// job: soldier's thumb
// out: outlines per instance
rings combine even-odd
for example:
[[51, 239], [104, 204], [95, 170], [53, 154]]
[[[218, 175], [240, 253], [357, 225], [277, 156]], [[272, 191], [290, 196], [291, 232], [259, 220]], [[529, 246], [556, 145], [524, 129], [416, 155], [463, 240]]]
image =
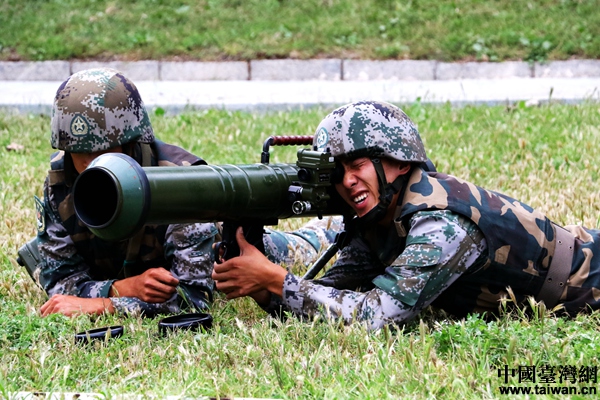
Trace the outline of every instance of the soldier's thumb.
[[252, 246], [246, 241], [244, 234], [243, 229], [241, 226], [237, 228], [236, 233], [236, 238], [240, 251], [240, 255], [244, 254], [244, 250], [250, 246]]

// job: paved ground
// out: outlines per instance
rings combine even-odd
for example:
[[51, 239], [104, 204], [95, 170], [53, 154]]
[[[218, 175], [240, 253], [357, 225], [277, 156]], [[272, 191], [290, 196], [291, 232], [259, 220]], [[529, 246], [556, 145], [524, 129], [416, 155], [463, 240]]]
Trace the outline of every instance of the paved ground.
[[[476, 79], [437, 81], [229, 81], [172, 81], [140, 81], [136, 83], [147, 107], [163, 107], [170, 113], [175, 113], [187, 108], [216, 108], [252, 110], [297, 108], [318, 105], [337, 105], [359, 100], [382, 100], [397, 103], [410, 103], [419, 99], [425, 103], [437, 103], [450, 102], [455, 105], [472, 104], [493, 104], [519, 101], [538, 102], [553, 100], [567, 102], [578, 102], [586, 100], [600, 101], [600, 78], [552, 78], [540, 79], [512, 78], [497, 80], [480, 80]], [[49, 113], [54, 96], [60, 82], [36, 81], [0, 81], [0, 107], [26, 112]]]
[[[397, 103], [409, 103], [419, 100], [425, 103], [480, 104], [494, 104], [521, 101], [536, 103], [550, 100], [573, 103], [591, 100], [600, 101], [600, 60], [578, 60], [531, 65], [520, 62], [494, 63], [441, 63], [433, 61], [409, 61], [287, 60], [263, 60], [263, 61], [220, 63], [172, 63], [149, 61], [134, 63], [111, 63], [107, 65], [123, 71], [136, 83], [147, 107], [163, 107], [171, 114], [187, 108], [222, 108], [236, 110], [258, 110], [308, 107], [318, 105], [333, 106], [359, 100], [382, 100]], [[0, 108], [24, 112], [49, 113], [56, 90], [63, 79], [71, 73], [101, 64], [61, 61], [37, 63], [0, 63]]]

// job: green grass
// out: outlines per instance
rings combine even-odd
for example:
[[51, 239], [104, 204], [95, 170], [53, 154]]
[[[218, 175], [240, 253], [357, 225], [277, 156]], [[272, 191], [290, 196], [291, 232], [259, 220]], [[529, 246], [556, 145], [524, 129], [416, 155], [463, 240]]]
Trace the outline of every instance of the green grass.
[[243, 60], [270, 58], [309, 58], [320, 57], [382, 59], [489, 60], [493, 61], [514, 60], [541, 61], [574, 58], [600, 58], [600, 17], [597, 0], [540, 0], [524, 2], [517, 0], [458, 0], [450, 1], [428, 0], [199, 0], [142, 0], [134, 2], [119, 0], [5, 0], [0, 5], [0, 60], [111, 59], [137, 60], [144, 59]]
[[[458, 321], [431, 309], [399, 333], [386, 329], [369, 334], [361, 325], [345, 326], [319, 321], [302, 322], [292, 318], [282, 323], [269, 318], [247, 298], [228, 302], [219, 295], [211, 311], [216, 323], [211, 333], [183, 333], [164, 338], [158, 336], [157, 320], [112, 316], [67, 318], [57, 315], [42, 319], [38, 312], [46, 297], [14, 261], [18, 247], [35, 233], [34, 193], [39, 196], [48, 165], [49, 147], [49, 120], [48, 116], [0, 114], [0, 343], [0, 398], [20, 390], [36, 391], [97, 392], [108, 396], [118, 394], [244, 397], [313, 398], [500, 398], [498, 386], [504, 385], [497, 368], [541, 365], [585, 367], [599, 365], [600, 341], [598, 314], [567, 320], [551, 316], [539, 308], [527, 316], [515, 311], [507, 312], [499, 319], [488, 323], [477, 316]], [[560, 223], [581, 223], [593, 228], [599, 227], [600, 189], [598, 157], [600, 153], [600, 109], [599, 104], [526, 106], [522, 103], [507, 107], [475, 107], [425, 106], [418, 103], [403, 107], [418, 124], [430, 156], [441, 170], [529, 202]], [[317, 108], [303, 111], [252, 113], [213, 110], [172, 116], [151, 115], [158, 137], [191, 150], [213, 163], [258, 163], [263, 141], [271, 134], [310, 134], [328, 110]], [[107, 343], [84, 347], [73, 344], [73, 334], [85, 329], [116, 324], [125, 325], [125, 336]], [[294, 162], [295, 148], [273, 148], [273, 162]], [[5, 147], [12, 142], [25, 146], [21, 152], [7, 152]], [[586, 382], [561, 386], [579, 388], [596, 385]], [[299, 220], [285, 220], [280, 227], [296, 226]], [[508, 383], [519, 386], [515, 376]]]

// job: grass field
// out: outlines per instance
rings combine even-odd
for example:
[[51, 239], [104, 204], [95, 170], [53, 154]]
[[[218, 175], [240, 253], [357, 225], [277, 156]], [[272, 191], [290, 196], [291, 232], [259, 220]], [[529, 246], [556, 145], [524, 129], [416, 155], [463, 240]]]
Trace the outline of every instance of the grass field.
[[149, 59], [238, 60], [283, 58], [430, 59], [446, 61], [463, 60], [488, 60], [493, 61], [516, 60], [539, 61], [577, 58], [600, 59], [600, 17], [597, 0], [538, 0], [525, 2], [517, 0], [456, 0], [450, 1], [428, 0], [182, 0], [175, 1], [155, 0], [126, 1], [122, 0], [5, 0], [0, 3], [0, 60], [66, 60], [70, 59], [129, 60]]
[[[219, 295], [212, 309], [216, 324], [210, 333], [183, 333], [164, 338], [157, 336], [157, 320], [117, 316], [67, 318], [57, 315], [41, 318], [38, 312], [46, 297], [14, 261], [18, 247], [35, 234], [35, 214], [32, 196], [39, 195], [48, 166], [50, 122], [48, 116], [0, 114], [0, 333], [0, 398], [21, 390], [35, 391], [94, 392], [108, 396], [127, 392], [145, 396], [321, 398], [500, 398], [500, 386], [534, 387], [533, 383], [518, 383], [518, 378], [503, 374], [504, 368], [535, 366], [571, 366], [578, 369], [599, 365], [600, 339], [598, 315], [583, 316], [570, 320], [553, 317], [537, 306], [530, 315], [507, 311], [497, 320], [487, 322], [476, 316], [457, 321], [431, 309], [399, 332], [386, 329], [370, 334], [361, 325], [345, 326], [319, 321], [273, 321], [251, 302], [245, 299], [227, 302]], [[525, 201], [547, 213], [555, 222], [581, 224], [594, 228], [600, 227], [600, 167], [596, 161], [600, 150], [600, 108], [597, 103], [568, 105], [474, 107], [426, 106], [416, 103], [403, 107], [418, 125], [432, 161], [442, 170]], [[213, 110], [172, 116], [151, 116], [155, 130], [162, 140], [177, 144], [206, 158], [211, 163], [258, 163], [264, 139], [272, 134], [310, 134], [328, 110], [317, 108], [303, 111], [252, 113]], [[73, 344], [73, 334], [84, 329], [117, 324], [125, 326], [125, 336], [107, 343], [84, 347]], [[275, 148], [272, 162], [295, 162], [295, 148]], [[597, 384], [583, 381], [552, 386], [579, 391]], [[301, 220], [284, 220], [280, 228], [296, 227]], [[25, 147], [19, 151], [5, 150], [13, 142]]]

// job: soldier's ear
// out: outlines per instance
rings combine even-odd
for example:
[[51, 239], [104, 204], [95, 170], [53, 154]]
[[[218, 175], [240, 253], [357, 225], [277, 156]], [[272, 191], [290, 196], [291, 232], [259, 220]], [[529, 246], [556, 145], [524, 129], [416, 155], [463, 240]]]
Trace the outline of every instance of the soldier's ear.
[[411, 164], [406, 162], [401, 162], [399, 166], [400, 174], [401, 175], [403, 175], [409, 172], [411, 168]]

